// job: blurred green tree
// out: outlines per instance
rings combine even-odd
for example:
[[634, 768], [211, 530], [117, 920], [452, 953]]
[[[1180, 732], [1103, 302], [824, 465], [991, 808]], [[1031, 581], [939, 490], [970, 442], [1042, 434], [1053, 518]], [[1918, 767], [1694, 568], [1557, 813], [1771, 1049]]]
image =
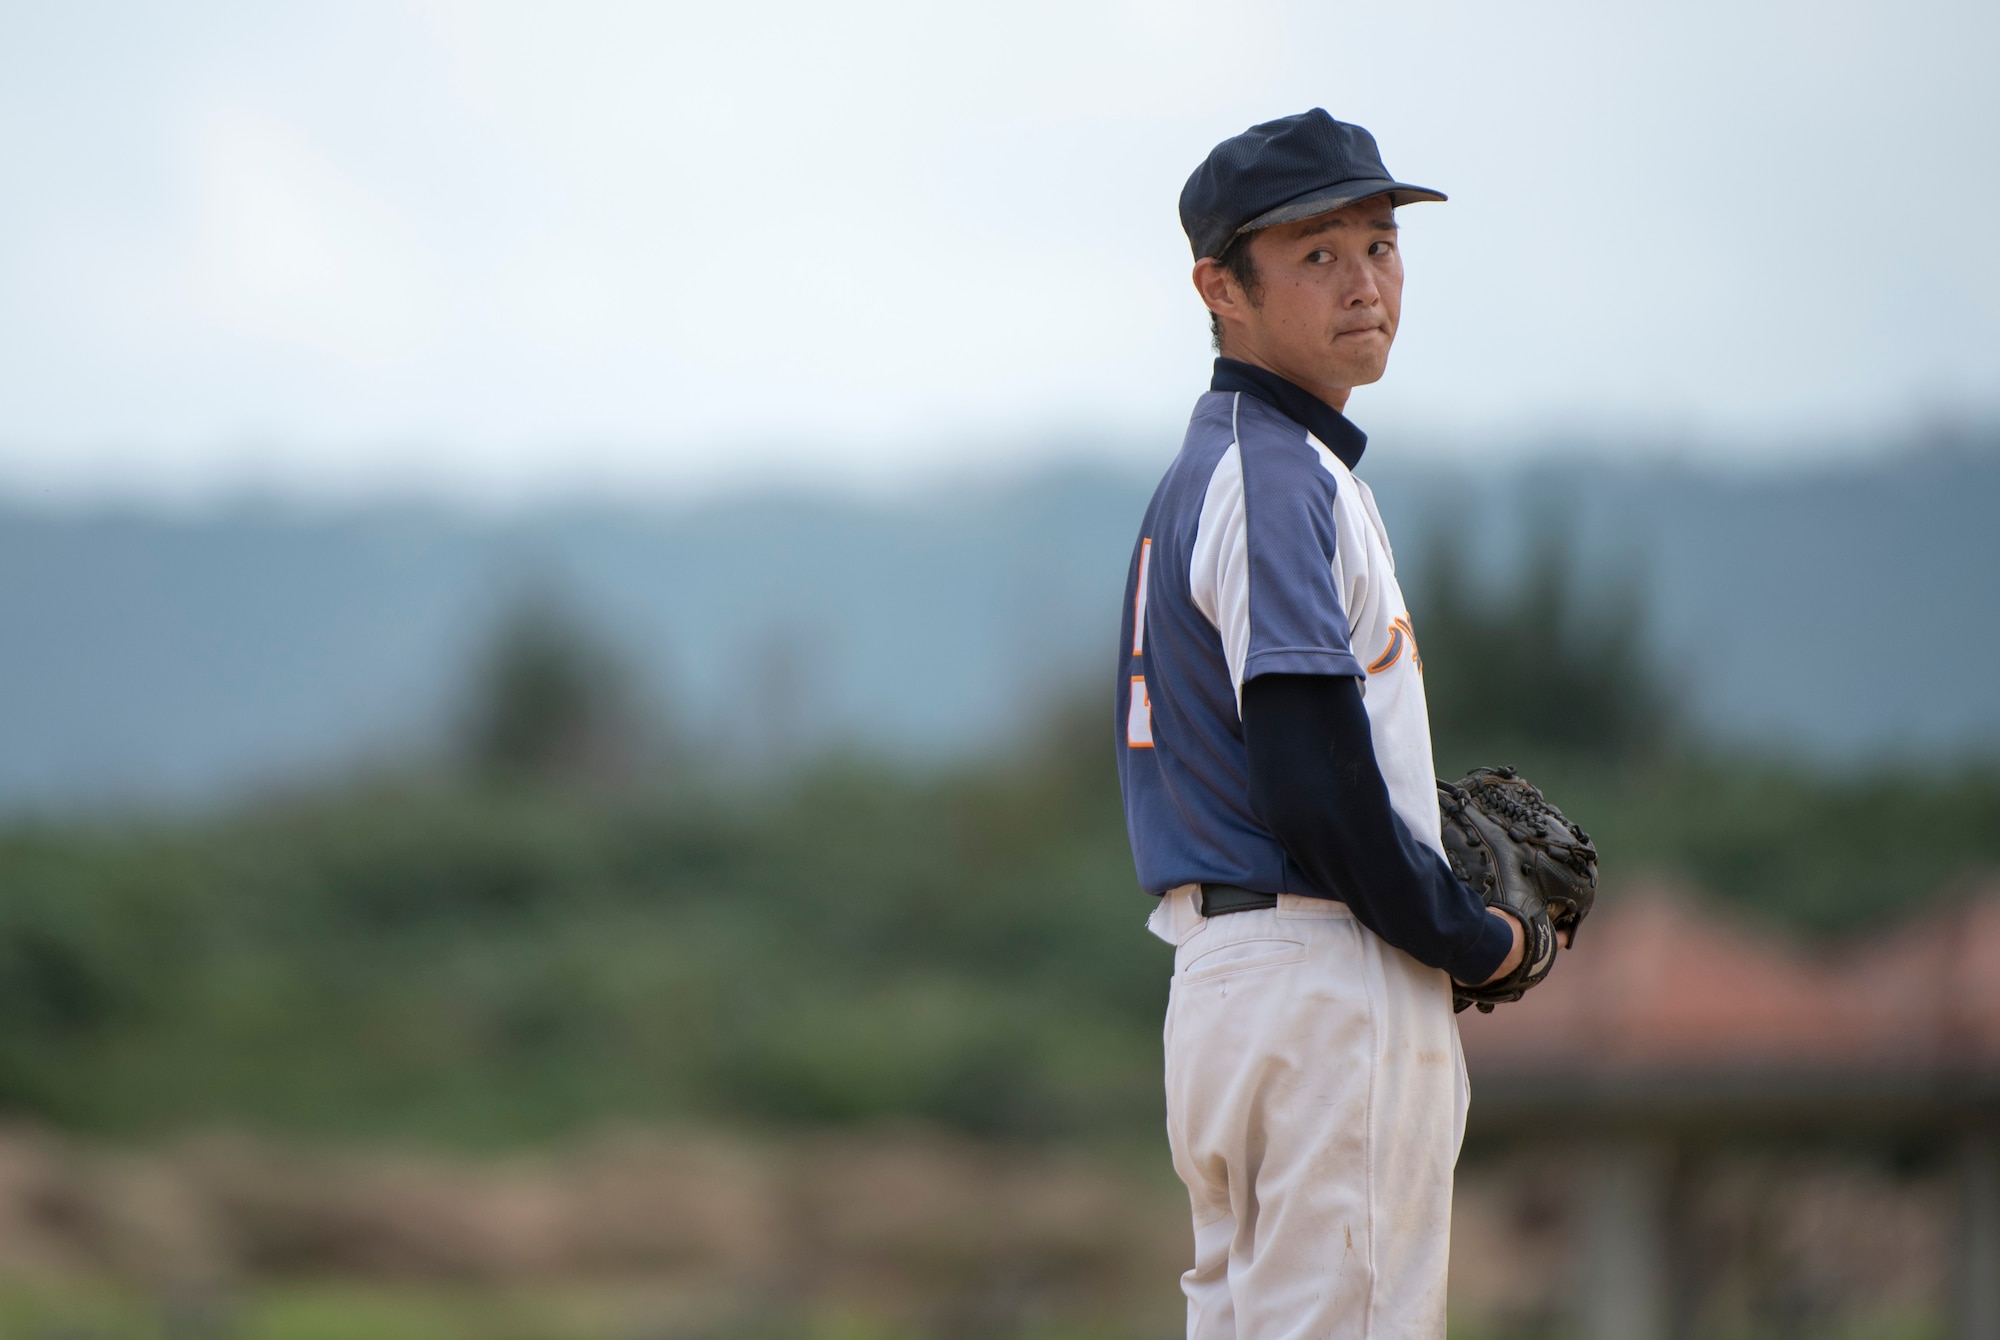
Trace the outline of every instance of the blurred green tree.
[[659, 728], [640, 704], [631, 677], [614, 648], [548, 587], [524, 591], [503, 615], [474, 666], [461, 738], [461, 757], [475, 775], [500, 780], [615, 785], [626, 783], [651, 762], [661, 741]]
[[1472, 763], [1555, 756], [1606, 763], [1643, 761], [1657, 756], [1673, 737], [1677, 705], [1646, 645], [1648, 612], [1642, 587], [1628, 578], [1587, 585], [1572, 547], [1560, 528], [1542, 526], [1527, 556], [1508, 581], [1497, 582], [1476, 570], [1458, 530], [1439, 525], [1431, 534], [1412, 602], [1419, 635], [1433, 733], [1441, 766], [1454, 774]]

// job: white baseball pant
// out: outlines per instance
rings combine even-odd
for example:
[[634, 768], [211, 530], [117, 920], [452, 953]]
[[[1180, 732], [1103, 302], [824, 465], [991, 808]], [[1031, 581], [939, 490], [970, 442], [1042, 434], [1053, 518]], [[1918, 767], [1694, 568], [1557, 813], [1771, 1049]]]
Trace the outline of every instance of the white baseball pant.
[[1191, 1193], [1196, 1263], [1183, 1277], [1190, 1340], [1443, 1340], [1453, 1172], [1463, 1133], [1468, 1091], [1448, 977], [1391, 947], [1357, 922], [1345, 904], [1285, 894], [1276, 908], [1201, 918], [1192, 885], [1164, 897], [1148, 927], [1177, 947], [1164, 1039], [1168, 1129], [1175, 1167]]

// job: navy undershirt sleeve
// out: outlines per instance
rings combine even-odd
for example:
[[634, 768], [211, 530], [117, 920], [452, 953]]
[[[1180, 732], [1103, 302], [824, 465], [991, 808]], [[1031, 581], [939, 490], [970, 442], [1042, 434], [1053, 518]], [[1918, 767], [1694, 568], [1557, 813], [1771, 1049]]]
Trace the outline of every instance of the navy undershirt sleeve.
[[1417, 840], [1394, 810], [1374, 753], [1372, 734], [1358, 679], [1345, 675], [1266, 674], [1243, 684], [1242, 709], [1251, 808], [1315, 885], [1345, 901], [1363, 925], [1428, 966], [1442, 968], [1460, 982], [1482, 983], [1494, 974], [1512, 947], [1512, 931], [1502, 920], [1487, 913], [1479, 897], [1456, 878], [1439, 852]]

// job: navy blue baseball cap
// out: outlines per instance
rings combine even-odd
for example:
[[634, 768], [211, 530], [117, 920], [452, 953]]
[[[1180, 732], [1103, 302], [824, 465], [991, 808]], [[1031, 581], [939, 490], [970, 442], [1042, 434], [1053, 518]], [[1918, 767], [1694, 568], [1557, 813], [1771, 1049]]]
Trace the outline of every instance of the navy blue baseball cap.
[[1180, 216], [1197, 260], [1221, 255], [1235, 238], [1248, 232], [1325, 213], [1376, 195], [1389, 194], [1394, 204], [1448, 199], [1442, 192], [1395, 181], [1383, 165], [1374, 137], [1361, 126], [1337, 121], [1323, 109], [1317, 109], [1257, 125], [1217, 145], [1187, 181], [1179, 201]]

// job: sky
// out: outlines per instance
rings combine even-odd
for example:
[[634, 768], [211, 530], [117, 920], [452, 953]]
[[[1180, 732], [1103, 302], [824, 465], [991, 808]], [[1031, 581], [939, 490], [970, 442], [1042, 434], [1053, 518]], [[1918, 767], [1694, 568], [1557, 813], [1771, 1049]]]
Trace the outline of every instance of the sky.
[[1211, 356], [1174, 203], [1209, 146], [1252, 123], [1317, 105], [1375, 131], [1391, 171], [1453, 198], [1402, 210], [1408, 280], [1402, 333], [1387, 378], [1349, 404], [1356, 421], [1412, 454], [1507, 459], [1550, 447], [1784, 463], [1854, 452], [1925, 425], [2000, 417], [2000, 79], [2000, 8], [1985, 0], [1745, 0], [1186, 4], [1176, 0], [708, 4], [419, 0], [0, 3], [0, 488], [16, 494], [198, 497], [248, 489], [327, 497], [407, 491], [506, 501], [563, 492], [687, 491], [745, 479], [877, 483], [1090, 455], [1155, 460], [1171, 453]]

